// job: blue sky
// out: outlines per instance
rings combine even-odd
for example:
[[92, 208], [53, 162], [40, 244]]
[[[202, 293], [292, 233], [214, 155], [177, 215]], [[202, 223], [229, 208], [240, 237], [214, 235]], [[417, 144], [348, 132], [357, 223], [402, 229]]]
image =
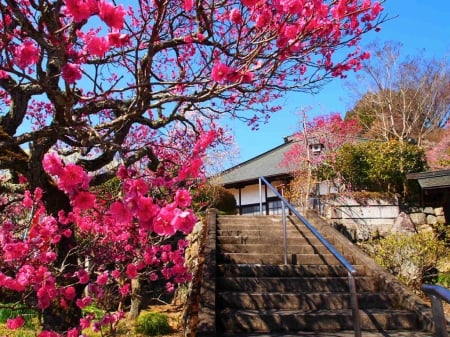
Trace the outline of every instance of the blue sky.
[[[410, 0], [406, 1], [394, 0], [388, 0], [384, 3], [385, 13], [388, 17], [397, 17], [384, 23], [380, 32], [376, 33], [371, 33], [363, 37], [362, 46], [374, 41], [395, 41], [403, 43], [402, 54], [415, 56], [424, 48], [426, 56], [442, 58], [446, 56], [450, 57], [450, 1], [444, 0]], [[273, 115], [268, 124], [262, 125], [258, 131], [253, 131], [243, 123], [238, 121], [231, 122], [228, 127], [232, 129], [232, 133], [239, 148], [240, 156], [236, 158], [234, 164], [247, 160], [268, 150], [282, 143], [284, 137], [294, 132], [299, 121], [298, 112], [303, 108], [310, 108], [308, 117], [336, 112], [343, 114], [353, 106], [356, 97], [348, 90], [353, 76], [349, 76], [347, 80], [336, 79], [326, 85], [320, 93], [314, 96], [305, 94], [290, 95], [285, 101], [283, 110]]]

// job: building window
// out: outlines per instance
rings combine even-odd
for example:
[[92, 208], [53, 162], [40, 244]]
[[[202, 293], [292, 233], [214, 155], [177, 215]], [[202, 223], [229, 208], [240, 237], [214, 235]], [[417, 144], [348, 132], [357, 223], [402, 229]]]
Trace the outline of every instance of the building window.
[[315, 143], [317, 144], [313, 144], [309, 145], [310, 151], [315, 155], [319, 155], [322, 151], [324, 147], [324, 145], [319, 143]]

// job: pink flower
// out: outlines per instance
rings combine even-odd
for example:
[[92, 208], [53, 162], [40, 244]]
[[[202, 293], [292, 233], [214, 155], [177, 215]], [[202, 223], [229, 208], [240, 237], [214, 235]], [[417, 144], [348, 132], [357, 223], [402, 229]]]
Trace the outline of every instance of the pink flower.
[[56, 259], [56, 254], [53, 252], [42, 252], [39, 256], [39, 261], [42, 263], [46, 264], [54, 262]]
[[73, 300], [74, 299], [76, 295], [76, 291], [74, 287], [73, 286], [69, 286], [66, 288], [64, 288], [63, 292], [63, 296], [69, 301]]
[[86, 51], [91, 55], [99, 57], [103, 57], [110, 47], [109, 42], [106, 38], [102, 37], [92, 36], [90, 36], [90, 38], [86, 40]]
[[193, 0], [184, 0], [184, 10], [187, 11], [191, 11], [193, 7]]
[[78, 270], [80, 271], [75, 272], [75, 274], [78, 278], [80, 283], [83, 284], [87, 284], [89, 281], [89, 273], [84, 269]]
[[109, 44], [113, 47], [122, 47], [126, 45], [129, 41], [129, 35], [125, 34], [121, 34], [121, 33], [117, 31], [114, 31], [108, 34], [108, 40]]
[[113, 270], [111, 274], [113, 278], [117, 279], [119, 278], [121, 274], [119, 270], [115, 269], [116, 270]]
[[130, 288], [131, 288], [129, 283], [127, 283], [125, 284], [119, 288], [119, 292], [120, 292], [122, 296], [127, 296], [130, 292]]
[[68, 164], [63, 170], [59, 177], [58, 187], [64, 191], [68, 193], [74, 193], [80, 188], [84, 189], [88, 189], [90, 180], [90, 178], [87, 174], [82, 167], [74, 164]]
[[242, 83], [250, 83], [252, 82], [254, 77], [254, 73], [252, 72], [244, 72], [239, 75], [241, 75], [241, 79], [240, 79]]
[[67, 337], [78, 337], [80, 334], [77, 328], [74, 328], [70, 329], [67, 333]]
[[38, 62], [39, 56], [39, 49], [34, 42], [30, 40], [26, 40], [20, 45], [15, 48], [14, 53], [14, 61], [16, 65], [23, 69], [34, 64]]
[[99, 16], [109, 27], [114, 28], [119, 30], [123, 28], [124, 22], [125, 11], [121, 5], [117, 7], [112, 4], [103, 0], [98, 1]]
[[4, 70], [0, 70], [0, 79], [5, 79], [9, 78], [9, 74], [5, 71]]
[[82, 74], [81, 72], [80, 65], [71, 63], [68, 63], [62, 67], [62, 77], [66, 82], [71, 84], [74, 83], [82, 78]]
[[92, 302], [92, 298], [89, 296], [85, 296], [85, 297], [81, 299], [77, 299], [76, 301], [76, 305], [81, 309], [82, 309], [91, 304]]
[[91, 318], [89, 317], [85, 317], [80, 319], [80, 328], [83, 329], [89, 328], [91, 324]]
[[256, 5], [258, 1], [259, 0], [242, 0], [242, 2], [245, 6], [250, 7], [252, 7]]
[[383, 12], [383, 8], [380, 3], [380, 1], [379, 3], [378, 1], [374, 3], [372, 9], [372, 14], [373, 16], [377, 16], [379, 15], [382, 10]]
[[8, 329], [10, 329], [14, 330], [19, 328], [23, 326], [25, 322], [25, 321], [22, 316], [18, 316], [18, 317], [11, 319], [7, 319], [6, 325]]
[[4, 256], [4, 260], [6, 261], [10, 261], [18, 259], [20, 259], [28, 254], [29, 254], [29, 250], [30, 248], [27, 243], [21, 242], [17, 242], [13, 243], [9, 243], [3, 246]]
[[127, 265], [126, 274], [130, 279], [133, 279], [137, 277], [138, 276], [137, 267], [133, 264], [131, 263]]
[[182, 189], [178, 190], [177, 189], [175, 196], [175, 202], [177, 206], [182, 208], [187, 207], [191, 204], [191, 201], [192, 199], [190, 195], [188, 190]]
[[98, 9], [97, 10], [96, 0], [65, 0], [66, 8], [66, 15], [72, 16], [75, 22], [80, 22], [87, 19], [96, 13]]
[[235, 8], [234, 8], [230, 11], [229, 16], [229, 18], [232, 23], [237, 24], [243, 24], [242, 15], [239, 9]]
[[47, 153], [45, 154], [42, 162], [43, 166], [47, 173], [51, 175], [60, 175], [63, 170], [63, 164], [60, 158], [56, 153], [52, 152], [53, 153]]
[[177, 212], [177, 213], [172, 220], [171, 224], [172, 224], [175, 229], [180, 231], [186, 234], [190, 233], [195, 225], [196, 219], [195, 215], [189, 210], [190, 211]]
[[127, 209], [124, 205], [124, 204], [119, 201], [117, 201], [112, 204], [111, 205], [109, 211], [111, 215], [117, 224], [118, 225], [126, 225], [131, 223], [133, 219], [132, 215]]
[[138, 207], [137, 216], [142, 223], [142, 221], [146, 222], [150, 220], [157, 214], [159, 207], [153, 203], [153, 199], [150, 197], [140, 197], [138, 200]]
[[97, 278], [96, 283], [101, 286], [106, 285], [106, 284], [108, 280], [108, 272], [106, 271], [97, 276]]
[[175, 289], [174, 285], [170, 282], [167, 282], [165, 286], [166, 290], [170, 293], [174, 291]]
[[37, 292], [38, 301], [38, 305], [39, 309], [45, 309], [49, 307], [53, 298], [53, 293], [52, 289], [48, 289], [47, 287], [43, 286], [39, 288]]
[[22, 202], [23, 206], [28, 209], [32, 208], [33, 202], [31, 195], [31, 192], [28, 190], [26, 190], [24, 194], [24, 198]]
[[164, 236], [170, 236], [174, 234], [175, 234], [176, 230], [173, 226], [172, 224], [172, 220], [174, 215], [173, 213], [174, 211], [172, 207], [167, 206], [162, 208], [161, 208], [154, 222], [154, 230], [156, 234]]
[[94, 194], [84, 191], [80, 191], [82, 192], [77, 193], [72, 200], [73, 206], [84, 210], [89, 209], [94, 207], [96, 198]]
[[203, 163], [202, 159], [198, 158], [194, 158], [196, 159], [192, 159], [190, 163], [183, 166], [180, 170], [178, 174], [178, 179], [182, 181], [183, 180], [190, 176], [194, 177], [198, 177], [199, 174]]
[[213, 67], [211, 72], [211, 76], [212, 80], [221, 83], [219, 82], [224, 82], [228, 80], [228, 76], [233, 72], [233, 69], [222, 63], [220, 63], [216, 62]]
[[128, 179], [124, 182], [124, 186], [123, 188], [126, 194], [128, 194], [132, 196], [140, 196], [145, 194], [148, 190], [148, 186], [144, 179]]

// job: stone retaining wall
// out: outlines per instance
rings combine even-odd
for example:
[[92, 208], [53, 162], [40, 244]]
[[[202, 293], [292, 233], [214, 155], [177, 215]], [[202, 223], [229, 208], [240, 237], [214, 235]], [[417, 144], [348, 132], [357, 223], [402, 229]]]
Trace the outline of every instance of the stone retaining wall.
[[363, 202], [359, 202], [354, 199], [346, 197], [340, 197], [335, 200], [330, 201], [323, 207], [322, 214], [328, 221], [333, 226], [345, 234], [353, 241], [362, 241], [370, 239], [376, 236], [384, 236], [390, 233], [397, 232], [414, 232], [429, 229], [440, 223], [444, 224], [446, 222], [443, 207], [436, 208], [428, 207], [423, 208], [413, 207], [403, 212], [396, 201], [378, 200], [368, 199]]

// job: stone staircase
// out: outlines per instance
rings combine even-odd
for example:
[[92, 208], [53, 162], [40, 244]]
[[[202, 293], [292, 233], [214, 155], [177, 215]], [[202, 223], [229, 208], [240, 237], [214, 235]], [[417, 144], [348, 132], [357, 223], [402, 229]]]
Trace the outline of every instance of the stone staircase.
[[[348, 273], [336, 259], [302, 223], [289, 217], [287, 223], [287, 264], [284, 264], [282, 220], [280, 216], [219, 216], [209, 231], [210, 235], [209, 244], [215, 243], [210, 252], [217, 260], [208, 264], [210, 273], [206, 272], [204, 276], [207, 288], [216, 295], [208, 301], [209, 313], [199, 317], [201, 325], [209, 327], [209, 331], [199, 331], [198, 336], [354, 336]], [[431, 336], [432, 320], [430, 308], [410, 291], [406, 289], [345, 238], [318, 217], [311, 214], [308, 219], [315, 227], [357, 270], [356, 285], [362, 332], [362, 336]], [[213, 324], [201, 322], [212, 318]]]

